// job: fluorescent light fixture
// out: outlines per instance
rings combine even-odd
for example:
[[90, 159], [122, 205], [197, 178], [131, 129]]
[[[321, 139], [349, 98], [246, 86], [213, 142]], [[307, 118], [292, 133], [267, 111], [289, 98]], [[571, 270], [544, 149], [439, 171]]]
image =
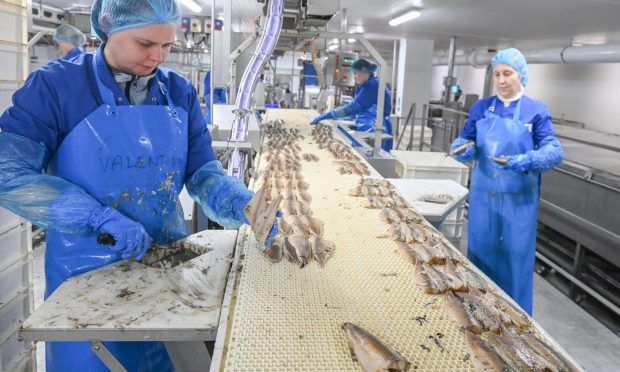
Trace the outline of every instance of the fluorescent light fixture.
[[331, 51], [333, 51], [337, 49], [338, 49], [338, 44], [333, 44], [329, 45], [327, 49]]
[[200, 13], [202, 11], [202, 7], [197, 3], [193, 0], [180, 0], [180, 2], [192, 11], [196, 13]]
[[393, 18], [388, 22], [390, 26], [396, 26], [403, 23], [414, 19], [420, 16], [421, 15], [421, 11], [416, 9], [412, 9], [410, 10], [405, 12]]
[[357, 40], [355, 39], [349, 38], [351, 39], [347, 39], [347, 42], [349, 43], [353, 43]]

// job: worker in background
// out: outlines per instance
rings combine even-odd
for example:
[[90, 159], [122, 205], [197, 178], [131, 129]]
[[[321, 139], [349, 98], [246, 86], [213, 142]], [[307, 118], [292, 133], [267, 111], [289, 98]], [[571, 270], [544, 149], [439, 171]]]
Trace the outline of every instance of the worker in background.
[[[55, 60], [31, 73], [24, 85], [13, 95], [13, 105], [0, 116], [0, 205], [48, 230], [45, 263], [46, 299], [68, 278], [123, 259], [142, 258], [150, 243], [168, 243], [187, 235], [179, 194], [184, 185], [209, 218], [228, 228], [234, 229], [247, 222], [243, 210], [253, 195], [240, 180], [226, 175], [212, 148], [212, 141], [204, 121], [195, 89], [188, 80], [170, 70], [158, 67], [168, 56], [176, 34], [182, 8], [176, 0], [144, 0], [140, 1], [96, 0], [92, 6], [91, 25], [102, 44], [95, 54], [83, 53], [71, 61]], [[106, 346], [128, 371], [170, 371], [174, 369], [162, 342], [106, 342]], [[88, 342], [47, 342], [46, 347], [47, 371], [107, 371], [106, 367], [92, 351]], [[97, 244], [99, 234], [111, 234], [116, 242], [113, 246]], [[140, 81], [129, 90], [124, 89], [127, 81]], [[275, 224], [269, 236], [274, 236], [278, 228]]]
[[[498, 52], [491, 61], [497, 95], [479, 100], [471, 108], [468, 120], [459, 137], [452, 143], [451, 151], [456, 159], [462, 162], [474, 161], [469, 199], [468, 258], [492, 279], [526, 311], [532, 315], [533, 275], [535, 255], [538, 204], [541, 172], [551, 169], [563, 160], [563, 151], [553, 129], [550, 113], [545, 105], [524, 95], [524, 89], [528, 81], [526, 58], [517, 49], [509, 48]], [[463, 146], [471, 141], [475, 142], [475, 146]]]
[[274, 103], [278, 105], [278, 107], [283, 107], [284, 103], [284, 90], [280, 87], [279, 83], [276, 83], [276, 85], [274, 89]]
[[[318, 116], [311, 123], [316, 124], [325, 119], [337, 119], [351, 116], [355, 116], [355, 130], [362, 132], [373, 132], [375, 128], [379, 81], [375, 74], [378, 66], [364, 59], [358, 59], [352, 65], [355, 81], [359, 84], [353, 101], [346, 105], [338, 107], [333, 110]], [[387, 134], [392, 134], [392, 124], [389, 118], [391, 111], [391, 92], [386, 88], [385, 93], [383, 119], [383, 132]], [[386, 151], [391, 151], [393, 140], [382, 141], [382, 148]]]
[[82, 53], [81, 47], [86, 43], [86, 37], [80, 30], [75, 27], [65, 23], [64, 23], [57, 27], [52, 36], [53, 40], [57, 46], [60, 57], [66, 60], [69, 60], [77, 56]]
[[294, 100], [294, 95], [288, 87], [287, 87], [284, 94], [284, 100], [283, 98], [285, 108], [294, 108], [295, 105]]
[[[205, 115], [205, 120], [207, 124], [212, 124], [211, 119], [211, 110], [210, 81], [211, 71], [208, 71], [204, 79], [204, 98], [206, 106]], [[223, 104], [227, 103], [227, 97], [225, 88], [219, 87], [214, 87], [213, 104]]]

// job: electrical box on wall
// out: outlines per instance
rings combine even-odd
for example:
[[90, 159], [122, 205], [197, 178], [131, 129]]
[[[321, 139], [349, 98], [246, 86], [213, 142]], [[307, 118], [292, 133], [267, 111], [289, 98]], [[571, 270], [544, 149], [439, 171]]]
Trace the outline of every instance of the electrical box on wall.
[[206, 18], [204, 21], [204, 32], [206, 33], [210, 33], [212, 30], [212, 23], [211, 18]]
[[181, 31], [184, 32], [188, 32], [190, 28], [190, 18], [188, 17], [183, 17], [181, 20]]
[[200, 19], [195, 18], [190, 20], [190, 32], [202, 32], [202, 24], [200, 20]]

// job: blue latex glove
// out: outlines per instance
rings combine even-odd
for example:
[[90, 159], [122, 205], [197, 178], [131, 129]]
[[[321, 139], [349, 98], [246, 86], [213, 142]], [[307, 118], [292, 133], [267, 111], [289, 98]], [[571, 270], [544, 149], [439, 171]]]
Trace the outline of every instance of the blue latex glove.
[[[476, 152], [475, 150], [475, 146], [471, 146], [464, 150], [462, 153], [458, 154], [452, 155], [454, 158], [460, 162], [465, 163], [472, 160], [475, 156]], [[458, 137], [452, 143], [450, 148], [450, 152], [455, 151], [458, 147], [463, 145], [466, 143], [471, 141], [464, 138]]]
[[318, 116], [310, 122], [312, 123], [310, 124], [314, 125], [318, 124], [320, 121], [333, 118], [333, 116], [331, 112], [328, 112], [326, 113]]
[[89, 224], [95, 232], [111, 234], [117, 243], [110, 248], [116, 252], [121, 252], [122, 258], [125, 259], [135, 256], [139, 261], [142, 258], [149, 246], [149, 236], [141, 224], [130, 219], [111, 207], [100, 207], [92, 213]]
[[531, 158], [529, 153], [520, 154], [516, 155], [508, 156], [508, 162], [504, 166], [505, 169], [512, 170], [518, 172], [524, 172], [530, 169], [531, 162]]
[[228, 229], [237, 229], [244, 223], [248, 223], [243, 210], [254, 194], [239, 179], [226, 175], [219, 161], [215, 160], [205, 164], [196, 171], [186, 182], [186, 186], [190, 196], [200, 204], [207, 217]]
[[562, 161], [563, 157], [563, 150], [557, 138], [549, 136], [541, 140], [538, 146], [538, 149], [529, 151], [523, 154], [513, 155], [508, 157], [509, 161], [505, 166], [506, 169], [510, 169], [519, 172], [524, 172], [530, 170], [541, 172], [551, 169]]
[[[269, 246], [275, 237], [278, 233], [278, 223], [277, 219], [273, 221], [275, 222], [274, 223], [264, 243], [264, 246]], [[281, 212], [278, 211], [278, 217], [282, 216], [281, 215]]]

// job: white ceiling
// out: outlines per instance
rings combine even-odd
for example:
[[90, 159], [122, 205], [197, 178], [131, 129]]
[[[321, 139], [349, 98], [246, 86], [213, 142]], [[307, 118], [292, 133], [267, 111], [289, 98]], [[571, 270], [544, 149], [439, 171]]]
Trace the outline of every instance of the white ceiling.
[[[510, 45], [531, 48], [569, 44], [573, 41], [599, 43], [620, 42], [620, 0], [379, 0], [332, 0], [339, 2], [340, 9], [347, 9], [348, 32], [362, 32], [382, 49], [390, 49], [392, 44], [389, 40], [403, 37], [435, 40], [435, 50], [447, 50], [450, 36], [457, 36], [457, 48], [462, 49], [504, 47]], [[255, 16], [261, 14], [262, 5], [255, 0], [232, 0], [233, 24], [242, 26], [242, 31], [246, 31]], [[422, 8], [422, 15], [417, 19], [395, 27], [390, 27], [387, 23], [391, 17], [414, 6]], [[43, 3], [63, 8], [78, 5], [90, 6], [93, 0], [45, 0]], [[327, 26], [330, 31], [340, 31], [340, 15], [336, 14]], [[203, 8], [203, 15], [210, 15], [210, 0], [197, 0]], [[223, 0], [216, 0], [216, 15], [221, 16], [223, 12]], [[188, 15], [192, 13], [184, 7]], [[319, 3], [324, 0], [313, 0]]]

